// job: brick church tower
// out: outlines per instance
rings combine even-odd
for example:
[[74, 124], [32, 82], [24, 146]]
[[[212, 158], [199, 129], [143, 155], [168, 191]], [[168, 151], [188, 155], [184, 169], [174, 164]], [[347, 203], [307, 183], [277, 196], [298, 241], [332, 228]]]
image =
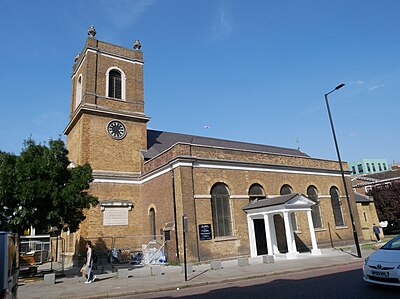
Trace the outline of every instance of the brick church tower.
[[143, 165], [143, 157], [140, 152], [147, 149], [147, 134], [146, 123], [150, 120], [144, 113], [143, 68], [143, 54], [140, 50], [141, 46], [138, 40], [134, 41], [133, 50], [97, 40], [95, 30], [92, 25], [88, 31], [88, 37], [82, 52], [76, 56], [72, 74], [72, 91], [69, 123], [64, 132], [67, 137], [67, 147], [69, 151], [69, 159], [76, 165], [91, 164], [94, 179], [90, 187], [90, 193], [99, 198], [100, 204], [86, 212], [86, 218], [81, 224], [76, 237], [87, 239], [103, 236], [139, 235], [141, 230], [141, 197], [139, 180]]
[[125, 172], [131, 174], [140, 174], [142, 165], [140, 151], [146, 149], [146, 124], [149, 119], [144, 112], [143, 71], [143, 54], [140, 50], [141, 46], [138, 40], [134, 43], [134, 49], [132, 50], [100, 41], [95, 38], [96, 31], [92, 25], [88, 32], [89, 36], [83, 50], [75, 59], [72, 75], [72, 92], [70, 112], [70, 121], [64, 132], [67, 136], [67, 142], [71, 160], [76, 164], [81, 165], [87, 162], [91, 165], [95, 173], [111, 174], [115, 172]]

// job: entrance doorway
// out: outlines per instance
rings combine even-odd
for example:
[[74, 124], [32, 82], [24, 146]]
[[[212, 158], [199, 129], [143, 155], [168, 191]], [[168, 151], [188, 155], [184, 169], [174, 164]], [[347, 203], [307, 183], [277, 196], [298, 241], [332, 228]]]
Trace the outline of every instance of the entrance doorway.
[[257, 255], [263, 255], [268, 253], [267, 249], [267, 245], [265, 228], [264, 219], [254, 219], [255, 238], [256, 242]]

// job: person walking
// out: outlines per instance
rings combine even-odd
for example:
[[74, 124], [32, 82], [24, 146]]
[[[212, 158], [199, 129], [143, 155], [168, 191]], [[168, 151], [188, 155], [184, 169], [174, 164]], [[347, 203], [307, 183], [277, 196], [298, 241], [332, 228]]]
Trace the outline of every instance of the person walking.
[[87, 241], [86, 246], [87, 252], [86, 267], [87, 281], [84, 282], [87, 283], [91, 283], [95, 281], [96, 277], [96, 276], [93, 275], [93, 254], [92, 245], [90, 241]]
[[380, 237], [380, 230], [378, 226], [374, 223], [373, 226], [373, 233], [375, 234], [377, 241], [377, 242], [381, 242]]

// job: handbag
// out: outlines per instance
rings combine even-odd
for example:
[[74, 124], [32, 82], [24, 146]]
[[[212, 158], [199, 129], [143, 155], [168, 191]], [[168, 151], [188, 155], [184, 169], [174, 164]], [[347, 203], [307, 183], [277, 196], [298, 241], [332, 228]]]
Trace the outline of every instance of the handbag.
[[81, 268], [80, 272], [85, 275], [87, 274], [86, 271], [86, 264], [83, 264], [82, 268]]

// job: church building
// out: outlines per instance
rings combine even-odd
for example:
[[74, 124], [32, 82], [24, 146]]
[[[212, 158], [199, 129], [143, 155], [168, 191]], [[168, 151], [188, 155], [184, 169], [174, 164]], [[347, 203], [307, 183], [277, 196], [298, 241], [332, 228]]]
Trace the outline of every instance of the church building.
[[344, 164], [346, 178], [350, 192], [350, 207], [346, 198], [338, 161], [313, 158], [297, 149], [241, 142], [147, 129], [150, 118], [146, 115], [143, 78], [144, 60], [140, 42], [135, 40], [132, 50], [95, 39], [96, 31], [92, 25], [82, 52], [76, 56], [72, 74], [72, 91], [69, 122], [65, 130], [70, 159], [75, 165], [90, 164], [93, 170], [93, 179], [89, 192], [99, 198], [99, 205], [88, 210], [78, 232], [69, 235], [66, 241], [67, 254], [76, 255], [86, 240], [91, 240], [95, 247], [110, 250], [115, 247], [132, 253], [143, 249], [152, 244], [159, 244], [169, 261], [182, 258], [185, 246], [188, 261], [198, 262], [242, 256], [281, 255], [293, 260], [301, 251], [319, 255], [322, 247], [332, 247], [354, 243], [350, 209], [354, 215], [357, 231], [361, 231], [355, 198], [351, 186], [349, 168]]

